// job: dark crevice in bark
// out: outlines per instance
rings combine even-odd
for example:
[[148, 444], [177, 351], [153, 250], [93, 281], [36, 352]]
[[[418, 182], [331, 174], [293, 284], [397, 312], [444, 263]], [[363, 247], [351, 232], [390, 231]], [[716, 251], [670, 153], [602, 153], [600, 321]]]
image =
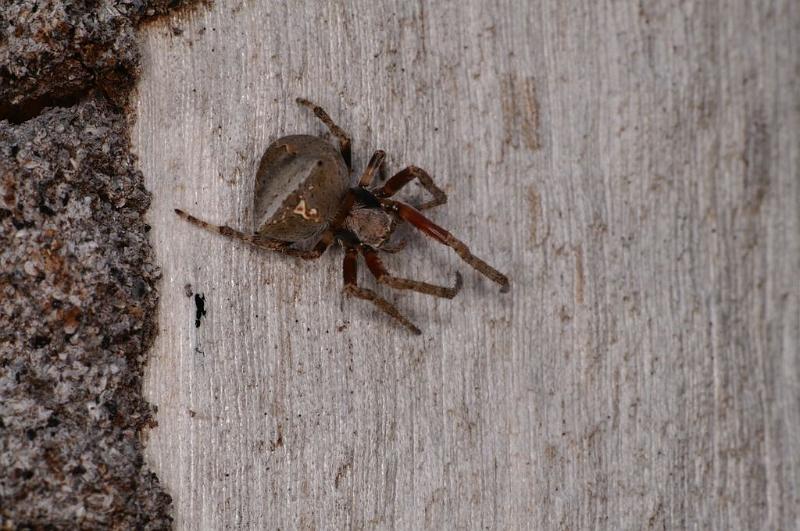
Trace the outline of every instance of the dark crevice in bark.
[[78, 104], [87, 94], [87, 91], [76, 91], [76, 92], [56, 96], [48, 95], [24, 101], [22, 104], [16, 106], [4, 102], [0, 103], [0, 120], [6, 120], [13, 124], [20, 124], [38, 116], [46, 109], [54, 107], [68, 108]]

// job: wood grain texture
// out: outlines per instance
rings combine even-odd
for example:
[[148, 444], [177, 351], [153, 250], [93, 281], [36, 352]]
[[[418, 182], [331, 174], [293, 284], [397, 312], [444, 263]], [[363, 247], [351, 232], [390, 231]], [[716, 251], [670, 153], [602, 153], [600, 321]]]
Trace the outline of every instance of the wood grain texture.
[[[173, 496], [180, 529], [267, 528], [622, 528], [795, 528], [800, 504], [800, 152], [798, 95], [800, 5], [796, 2], [648, 1], [640, 2], [482, 1], [418, 2], [364, 0], [352, 2], [223, 2], [163, 25], [153, 25], [143, 34], [144, 66], [133, 138], [154, 201], [150, 213], [152, 236], [163, 271], [159, 332], [146, 383], [147, 396], [159, 406], [158, 425], [149, 438], [149, 460]], [[320, 103], [353, 137], [355, 167], [362, 168], [375, 148], [385, 149], [391, 171], [412, 163], [427, 168], [451, 199], [432, 215], [512, 279], [512, 293], [503, 295], [436, 243], [408, 232], [409, 247], [385, 261], [395, 272], [425, 281], [448, 282], [456, 268], [465, 273], [465, 288], [453, 302], [404, 293], [391, 294], [424, 332], [415, 338], [361, 301], [342, 300], [340, 249], [311, 264], [257, 251], [199, 230], [175, 218], [174, 206], [233, 227], [251, 228], [253, 178], [261, 153], [272, 140], [288, 133], [324, 133], [324, 126], [293, 102], [300, 95]], [[196, 329], [194, 301], [183, 294], [186, 283], [205, 295], [208, 314]], [[415, 185], [410, 198], [424, 197]]]

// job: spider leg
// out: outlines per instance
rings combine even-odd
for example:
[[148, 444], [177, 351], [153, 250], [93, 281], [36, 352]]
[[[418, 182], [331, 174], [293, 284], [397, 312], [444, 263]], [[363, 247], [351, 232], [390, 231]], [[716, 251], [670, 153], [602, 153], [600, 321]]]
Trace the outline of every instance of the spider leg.
[[357, 286], [357, 266], [358, 252], [356, 248], [352, 247], [348, 247], [345, 251], [345, 255], [343, 265], [344, 292], [351, 296], [372, 302], [376, 307], [393, 318], [398, 321], [416, 335], [420, 335], [421, 331], [410, 321], [397, 310], [395, 306], [381, 297], [371, 290]]
[[455, 285], [451, 288], [394, 276], [389, 273], [375, 250], [365, 245], [361, 244], [358, 249], [364, 257], [370, 271], [379, 283], [387, 285], [395, 289], [406, 289], [429, 295], [443, 298], [452, 299], [460, 290], [462, 286], [462, 278], [460, 273], [456, 272], [456, 276]]
[[352, 171], [351, 157], [351, 140], [347, 135], [330, 117], [321, 107], [303, 98], [297, 98], [296, 102], [312, 110], [317, 117], [328, 127], [332, 134], [338, 138], [340, 146], [340, 150], [348, 169]]
[[183, 219], [194, 225], [204, 229], [210, 232], [218, 234], [244, 242], [261, 249], [278, 252], [294, 257], [298, 257], [309, 260], [318, 258], [326, 250], [330, 243], [324, 244], [324, 233], [318, 245], [312, 250], [302, 250], [291, 248], [290, 243], [268, 238], [262, 236], [246, 234], [226, 226], [220, 226], [211, 224], [197, 218], [179, 209], [175, 209], [175, 213]]
[[393, 176], [382, 186], [372, 192], [379, 198], [389, 198], [395, 194], [416, 177], [422, 186], [432, 195], [434, 199], [421, 205], [417, 210], [424, 210], [447, 203], [447, 194], [435, 184], [429, 174], [424, 170], [415, 166], [408, 166]]
[[368, 187], [372, 182], [376, 173], [378, 172], [385, 156], [385, 152], [381, 150], [377, 150], [373, 155], [363, 173], [358, 184], [361, 187]]
[[501, 292], [508, 292], [510, 287], [508, 278], [481, 259], [473, 255], [466, 244], [457, 239], [445, 229], [437, 225], [427, 218], [416, 209], [404, 203], [385, 199], [381, 201], [385, 208], [395, 213], [401, 218], [434, 239], [450, 247], [469, 265], [488, 278], [501, 286]]

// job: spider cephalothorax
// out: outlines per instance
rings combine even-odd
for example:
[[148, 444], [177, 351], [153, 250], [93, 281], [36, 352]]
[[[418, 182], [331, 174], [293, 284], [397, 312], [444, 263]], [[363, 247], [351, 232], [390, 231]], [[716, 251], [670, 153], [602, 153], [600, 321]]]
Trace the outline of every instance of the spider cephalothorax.
[[[394, 175], [381, 186], [370, 188], [386, 154], [376, 150], [355, 187], [351, 181], [351, 156], [350, 139], [330, 118], [323, 109], [304, 99], [297, 99], [298, 103], [311, 108], [339, 140], [340, 150], [320, 138], [307, 135], [293, 135], [280, 138], [269, 146], [263, 156], [257, 173], [254, 194], [255, 233], [251, 235], [223, 226], [212, 225], [178, 209], [176, 213], [188, 221], [207, 230], [249, 243], [257, 247], [307, 259], [317, 259], [334, 241], [344, 247], [344, 292], [352, 296], [367, 300], [417, 334], [421, 331], [389, 302], [372, 291], [357, 285], [357, 262], [359, 254], [363, 257], [369, 270], [379, 283], [398, 289], [407, 289], [438, 297], [453, 298], [463, 285], [459, 272], [452, 288], [393, 276], [387, 272], [377, 251], [396, 252], [403, 246], [391, 245], [388, 241], [398, 223], [406, 222], [443, 244], [452, 248], [467, 263], [488, 278], [500, 285], [502, 293], [509, 290], [509, 282], [507, 277], [473, 254], [465, 244], [424, 216], [420, 211], [440, 205], [448, 201], [446, 195], [424, 170], [411, 165]], [[416, 208], [390, 198], [414, 178], [433, 196], [432, 200]]]
[[362, 243], [371, 247], [380, 248], [388, 241], [394, 230], [397, 224], [397, 220], [387, 212], [379, 208], [360, 205], [353, 208], [345, 219], [343, 228], [352, 232], [356, 239]]

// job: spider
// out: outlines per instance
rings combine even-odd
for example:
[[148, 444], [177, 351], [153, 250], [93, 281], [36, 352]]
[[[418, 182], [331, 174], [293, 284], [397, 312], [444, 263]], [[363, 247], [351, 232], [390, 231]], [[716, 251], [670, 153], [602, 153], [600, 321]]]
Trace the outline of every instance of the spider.
[[[228, 227], [210, 224], [176, 208], [176, 214], [187, 221], [208, 231], [239, 240], [259, 248], [309, 260], [318, 258], [335, 242], [345, 250], [343, 268], [344, 294], [370, 302], [415, 334], [421, 331], [391, 303], [373, 291], [357, 284], [358, 255], [363, 257], [370, 272], [380, 284], [449, 299], [453, 298], [462, 287], [462, 276], [456, 271], [454, 285], [449, 287], [398, 277], [388, 273], [377, 251], [394, 253], [403, 249], [405, 241], [395, 246], [388, 241], [399, 223], [406, 222], [435, 240], [451, 248], [469, 265], [501, 287], [501, 293], [509, 290], [509, 279], [484, 261], [471, 253], [467, 245], [419, 212], [447, 203], [447, 196], [420, 167], [409, 166], [395, 174], [381, 186], [371, 187], [375, 175], [380, 171], [385, 155], [384, 151], [375, 151], [356, 185], [352, 187], [351, 140], [322, 108], [303, 98], [297, 98], [297, 103], [312, 110], [338, 140], [339, 150], [321, 138], [308, 135], [291, 135], [280, 138], [269, 146], [262, 157], [256, 176], [254, 195], [255, 233], [247, 234]], [[416, 208], [391, 198], [415, 178], [434, 198]]]

